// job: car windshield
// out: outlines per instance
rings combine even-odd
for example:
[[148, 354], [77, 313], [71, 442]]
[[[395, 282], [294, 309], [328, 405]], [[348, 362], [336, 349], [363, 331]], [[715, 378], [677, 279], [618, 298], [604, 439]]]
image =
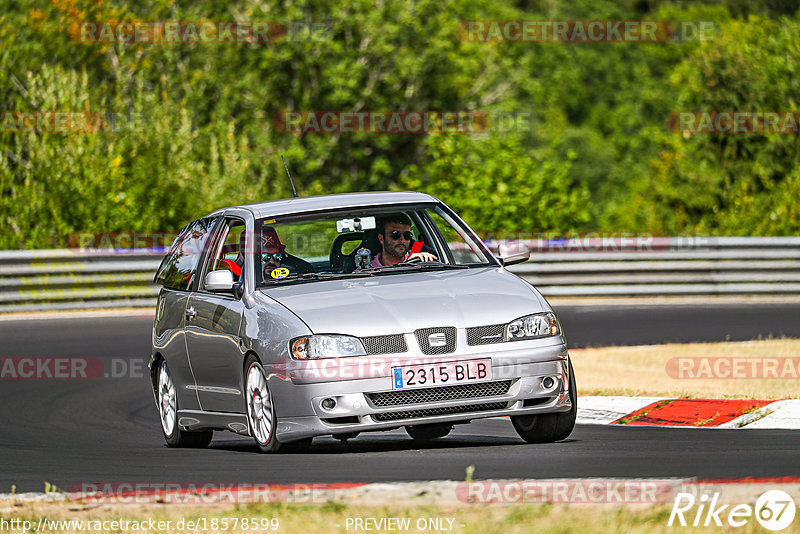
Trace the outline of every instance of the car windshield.
[[255, 265], [261, 267], [257, 277], [259, 286], [268, 286], [328, 279], [387, 275], [420, 270], [428, 271], [458, 269], [499, 265], [483, 243], [455, 215], [442, 205], [433, 204], [421, 206], [364, 207], [309, 215], [295, 215], [257, 220], [256, 231], [261, 240], [255, 251]]

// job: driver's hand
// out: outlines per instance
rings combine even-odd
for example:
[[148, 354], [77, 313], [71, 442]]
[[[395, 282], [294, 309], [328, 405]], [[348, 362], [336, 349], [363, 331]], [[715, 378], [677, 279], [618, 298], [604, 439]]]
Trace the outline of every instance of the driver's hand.
[[426, 252], [419, 252], [410, 255], [405, 261], [409, 261], [413, 258], [418, 258], [422, 262], [429, 262], [438, 261], [438, 258], [434, 255], [430, 253]]

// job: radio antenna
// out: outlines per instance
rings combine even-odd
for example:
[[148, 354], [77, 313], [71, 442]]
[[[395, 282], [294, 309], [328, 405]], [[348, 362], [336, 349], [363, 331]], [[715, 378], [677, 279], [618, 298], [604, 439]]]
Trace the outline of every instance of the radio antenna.
[[283, 155], [281, 155], [281, 158], [283, 162], [286, 171], [292, 187], [293, 193], [293, 197], [296, 198], [298, 197], [292, 178], [285, 160]]

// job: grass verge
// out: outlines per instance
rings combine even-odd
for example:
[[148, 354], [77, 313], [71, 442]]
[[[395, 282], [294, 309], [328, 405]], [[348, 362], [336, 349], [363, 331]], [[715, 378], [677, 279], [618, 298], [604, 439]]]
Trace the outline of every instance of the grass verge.
[[[578, 390], [581, 395], [659, 396], [681, 398], [713, 398], [758, 399], [766, 400], [800, 398], [800, 339], [775, 339], [741, 342], [703, 343], [573, 349], [570, 353], [578, 382]], [[735, 369], [741, 374], [753, 375], [774, 376], [763, 372], [765, 360], [774, 360], [779, 378], [731, 378]], [[690, 371], [677, 373], [679, 359], [692, 359]]]

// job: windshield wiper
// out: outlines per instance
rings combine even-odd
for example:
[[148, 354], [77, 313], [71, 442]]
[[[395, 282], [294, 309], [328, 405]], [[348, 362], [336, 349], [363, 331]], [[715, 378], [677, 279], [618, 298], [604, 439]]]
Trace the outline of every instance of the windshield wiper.
[[304, 273], [279, 279], [275, 279], [272, 283], [281, 282], [304, 281], [315, 280], [328, 280], [344, 278], [359, 277], [365, 277], [372, 276], [370, 272], [358, 271], [360, 272], [344, 273]]
[[468, 265], [450, 264], [435, 262], [422, 263], [414, 262], [401, 262], [394, 265], [375, 267], [363, 270], [358, 272], [367, 272], [376, 273], [397, 271], [432, 270], [461, 269], [469, 269]]

